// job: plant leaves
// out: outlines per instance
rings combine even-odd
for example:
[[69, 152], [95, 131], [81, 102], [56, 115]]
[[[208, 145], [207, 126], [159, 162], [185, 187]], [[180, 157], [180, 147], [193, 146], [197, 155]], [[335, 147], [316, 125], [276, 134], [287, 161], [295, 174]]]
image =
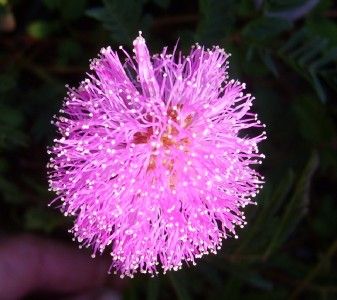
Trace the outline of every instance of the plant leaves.
[[292, 24], [284, 19], [276, 18], [260, 17], [262, 18], [255, 19], [246, 26], [243, 30], [243, 35], [247, 38], [252, 40], [261, 41], [273, 38], [285, 31], [291, 29]]
[[292, 186], [294, 179], [294, 174], [292, 171], [288, 171], [280, 181], [275, 189], [272, 194], [264, 192], [261, 200], [259, 204], [259, 208], [255, 217], [251, 225], [247, 230], [247, 232], [244, 236], [235, 253], [236, 256], [243, 252], [248, 246], [251, 250], [254, 246], [253, 244], [250, 248], [249, 246], [255, 237], [256, 239], [258, 235], [262, 235], [264, 233], [260, 230], [264, 231], [264, 224], [270, 224], [270, 219], [274, 219], [274, 216], [285, 200]]
[[201, 43], [208, 45], [214, 44], [218, 44], [220, 39], [222, 39], [227, 36], [232, 29], [232, 27], [234, 24], [234, 20], [235, 0], [224, 0], [220, 1], [216, 0], [199, 0], [199, 4], [201, 16], [201, 19], [198, 25], [196, 32], [196, 40]]
[[281, 218], [280, 222], [274, 235], [267, 248], [264, 254], [264, 258], [269, 257], [275, 250], [286, 238], [290, 234], [292, 230], [300, 221], [306, 213], [308, 208], [309, 202], [309, 196], [310, 184], [313, 176], [319, 164], [317, 152], [314, 152], [311, 156], [298, 181], [296, 185], [292, 196], [289, 201], [287, 205], [284, 213]]
[[104, 6], [87, 10], [87, 15], [96, 19], [102, 22], [104, 26], [110, 33], [114, 41], [125, 44], [131, 44], [132, 41], [137, 34], [139, 30], [146, 31], [149, 25], [147, 21], [146, 23], [147, 18], [142, 18], [142, 13], [143, 1], [139, 0], [122, 1], [116, 0], [103, 0]]

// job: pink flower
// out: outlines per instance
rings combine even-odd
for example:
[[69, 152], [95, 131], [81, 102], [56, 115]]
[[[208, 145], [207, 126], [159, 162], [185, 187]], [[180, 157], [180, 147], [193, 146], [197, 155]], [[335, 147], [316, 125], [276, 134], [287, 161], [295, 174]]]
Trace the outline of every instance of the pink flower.
[[58, 117], [55, 122], [60, 135], [50, 150], [49, 181], [51, 189], [57, 193], [63, 214], [75, 216], [75, 224], [71, 231], [82, 245], [93, 247], [94, 255], [108, 248], [112, 257], [112, 268], [122, 276], [127, 275], [131, 277], [137, 272], [157, 274], [161, 265], [163, 272], [180, 269], [184, 261], [195, 264], [195, 259], [211, 252], [216, 253], [221, 246], [222, 240], [236, 235], [236, 228], [246, 225], [243, 209], [246, 205], [255, 203], [252, 199], [262, 187], [263, 179], [251, 166], [260, 163], [263, 155], [259, 153], [257, 144], [265, 138], [265, 132], [251, 138], [249, 128], [263, 127], [255, 114], [250, 111], [254, 97], [244, 93], [245, 85], [235, 80], [230, 80], [227, 72], [229, 55], [222, 48], [205, 49], [199, 45], [193, 46], [189, 56], [185, 57], [175, 51], [171, 55], [165, 47], [161, 53], [151, 57], [141, 34], [133, 42], [135, 57], [131, 58], [121, 47], [127, 61], [122, 65], [117, 53], [109, 47], [102, 49], [99, 57], [91, 62], [92, 73], [75, 89], [70, 90]]

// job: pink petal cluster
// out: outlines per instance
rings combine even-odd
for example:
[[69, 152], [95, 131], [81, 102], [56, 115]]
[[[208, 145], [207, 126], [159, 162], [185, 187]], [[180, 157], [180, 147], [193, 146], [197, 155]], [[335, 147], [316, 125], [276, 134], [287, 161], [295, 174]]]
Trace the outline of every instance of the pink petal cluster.
[[134, 41], [134, 58], [120, 47], [126, 58], [122, 64], [118, 54], [109, 47], [102, 49], [98, 58], [93, 60], [90, 68], [93, 72], [75, 89], [70, 89], [59, 115], [54, 122], [60, 135], [49, 151], [51, 157], [48, 169], [50, 187], [56, 194], [63, 214], [75, 216], [75, 223], [71, 231], [82, 245], [93, 248], [94, 256], [108, 248], [112, 257], [112, 268], [123, 277], [127, 275], [131, 277], [137, 272], [157, 274], [162, 267], [163, 271], [181, 269], [183, 262], [195, 264], [195, 259], [211, 252], [216, 253], [221, 246], [222, 240], [236, 235], [236, 228], [246, 225], [243, 209], [246, 205], [255, 203], [252, 199], [262, 187], [263, 179], [251, 166], [261, 163], [264, 154], [259, 154], [257, 143], [265, 138], [265, 131], [250, 138], [252, 128], [263, 127], [256, 115], [250, 111], [254, 97], [244, 92], [245, 84], [230, 79], [227, 72], [229, 55], [221, 48], [206, 49], [198, 45], [193, 46], [189, 55], [185, 57], [175, 51], [170, 55], [165, 47], [161, 53], [151, 56], [141, 34]]

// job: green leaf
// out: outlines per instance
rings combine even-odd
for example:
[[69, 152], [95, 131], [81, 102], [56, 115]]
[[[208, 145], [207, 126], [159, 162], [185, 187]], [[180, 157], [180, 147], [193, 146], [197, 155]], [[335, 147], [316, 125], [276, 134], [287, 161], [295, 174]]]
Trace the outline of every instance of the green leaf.
[[303, 66], [303, 65], [307, 64], [322, 52], [327, 47], [329, 43], [327, 39], [324, 39], [316, 38], [309, 44], [306, 50], [301, 56], [298, 61], [299, 64]]
[[257, 272], [241, 264], [235, 265], [226, 265], [225, 268], [230, 274], [231, 278], [235, 278], [241, 280], [239, 281], [244, 282], [253, 287], [254, 287], [265, 290], [272, 290], [273, 286], [272, 282], [269, 280], [264, 278]]
[[297, 31], [298, 32], [293, 33], [286, 43], [281, 47], [279, 51], [280, 53], [284, 53], [287, 52], [296, 47], [307, 37], [308, 33], [307, 29], [305, 28], [303, 28]]
[[325, 145], [329, 145], [333, 140], [336, 133], [335, 125], [333, 121], [326, 110], [326, 107], [316, 99], [312, 99], [311, 97], [300, 97], [297, 101], [293, 103], [293, 111], [298, 122], [299, 131], [303, 138], [309, 142], [312, 146], [316, 147]]
[[307, 28], [314, 34], [327, 39], [333, 44], [336, 45], [337, 43], [337, 26], [336, 22], [333, 22], [333, 21], [326, 18], [317, 18], [313, 19], [310, 19], [307, 23]]
[[[330, 42], [325, 38], [315, 35], [307, 29], [302, 29], [295, 33], [288, 41], [278, 52], [281, 58], [302, 76], [307, 79], [315, 90], [319, 98], [324, 103], [326, 99], [326, 88], [323, 83], [322, 79], [324, 79], [331, 82], [330, 77], [324, 77], [325, 72], [330, 69], [337, 70], [337, 47], [331, 47]], [[334, 83], [332, 82], [332, 86], [334, 87]]]
[[277, 18], [261, 17], [254, 20], [247, 25], [243, 30], [243, 35], [247, 38], [253, 40], [260, 41], [273, 38], [277, 36], [283, 32], [288, 30], [292, 28], [292, 23], [283, 19]]
[[274, 252], [277, 247], [279, 247], [291, 232], [296, 225], [300, 222], [303, 217], [307, 212], [309, 201], [310, 184], [313, 176], [315, 172], [318, 167], [319, 162], [317, 153], [313, 153], [302, 173], [295, 187], [292, 197], [291, 197], [283, 215], [276, 231], [264, 254], [264, 258], [268, 257]]
[[29, 24], [27, 28], [27, 33], [32, 37], [37, 39], [41, 39], [45, 38], [55, 32], [57, 25], [50, 22], [42, 20], [37, 20], [39, 21], [35, 21]]
[[247, 49], [245, 57], [246, 61], [252, 61], [253, 58], [255, 53], [256, 49], [255, 45], [250, 45]]
[[220, 1], [216, 0], [199, 0], [199, 7], [201, 18], [196, 31], [196, 40], [201, 43], [208, 45], [214, 44], [218, 44], [220, 40], [225, 38], [233, 28], [235, 17], [234, 11], [235, 11], [235, 0], [224, 0]]
[[275, 62], [272, 57], [271, 52], [267, 50], [263, 51], [261, 49], [260, 54], [260, 56], [265, 65], [275, 77], [278, 77], [278, 71]]
[[337, 47], [334, 47], [325, 52], [322, 57], [316, 60], [310, 64], [309, 69], [312, 73], [313, 72], [332, 62], [334, 62], [334, 63], [336, 67], [337, 55]]
[[139, 30], [146, 31], [149, 25], [146, 21], [148, 18], [142, 18], [143, 1], [139, 0], [122, 1], [116, 0], [103, 0], [104, 7], [95, 8], [86, 11], [87, 15], [96, 19], [102, 22], [104, 27], [110, 32], [112, 37], [116, 42], [130, 44], [137, 34]]
[[95, 19], [99, 21], [104, 21], [109, 18], [109, 14], [106, 8], [102, 7], [96, 7], [94, 8], [93, 8], [86, 10], [86, 15]]
[[310, 73], [311, 77], [311, 81], [316, 92], [319, 98], [322, 102], [325, 102], [326, 100], [326, 95], [323, 87], [321, 82], [318, 77], [319, 76], [312, 71]]
[[312, 54], [313, 51], [316, 56], [323, 48], [324, 50], [327, 45], [328, 45], [327, 41], [317, 36], [316, 36], [312, 38], [314, 39], [306, 40], [305, 41], [305, 42], [295, 49], [293, 51], [289, 52], [288, 56], [293, 59], [299, 59], [299, 62], [304, 59], [304, 62], [309, 53], [309, 58]]
[[321, 77], [322, 77], [330, 88], [335, 91], [336, 94], [337, 90], [337, 69], [335, 70], [324, 70], [320, 72]]
[[269, 220], [274, 218], [274, 216], [278, 210], [284, 202], [292, 186], [294, 179], [294, 173], [291, 171], [289, 171], [283, 175], [285, 176], [278, 183], [276, 187], [271, 195], [267, 192], [263, 194], [261, 201], [263, 203], [259, 203], [259, 209], [254, 221], [253, 221], [250, 227], [251, 228], [247, 228], [247, 232], [244, 236], [238, 248], [234, 254], [237, 255], [247, 248], [250, 244], [254, 239], [258, 235], [262, 235], [264, 231], [264, 225], [269, 224]]

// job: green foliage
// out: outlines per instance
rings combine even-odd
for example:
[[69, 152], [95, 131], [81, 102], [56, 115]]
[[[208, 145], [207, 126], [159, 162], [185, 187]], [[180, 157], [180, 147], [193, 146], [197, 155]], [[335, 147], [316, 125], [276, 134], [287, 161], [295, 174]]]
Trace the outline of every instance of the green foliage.
[[307, 0], [269, 0], [265, 2], [268, 9], [273, 11], [282, 10], [291, 10], [296, 8], [307, 3], [309, 1]]
[[271, 39], [277, 37], [281, 33], [290, 29], [292, 24], [288, 21], [283, 19], [277, 18], [266, 17], [262, 17], [258, 18], [247, 24], [243, 31], [244, 36], [249, 39], [255, 42], [262, 42], [267, 39]]
[[59, 12], [62, 18], [71, 21], [71, 20], [75, 20], [81, 17], [82, 16], [87, 5], [88, 0], [78, 0], [74, 1], [62, 0], [41, 0], [48, 9], [53, 11], [54, 10]]
[[122, 43], [130, 44], [132, 40], [139, 30], [143, 29], [144, 31], [148, 28], [147, 20], [148, 20], [146, 16], [142, 17], [143, 0], [118, 1], [120, 0], [103, 0], [104, 7], [93, 8], [87, 11], [87, 15], [92, 17], [102, 22], [104, 27], [109, 31], [113, 40]]
[[[308, 80], [316, 91], [317, 95], [322, 101], [326, 101], [326, 93], [322, 81], [332, 82], [332, 87], [336, 89], [337, 75], [337, 43], [333, 44], [329, 38], [317, 34], [305, 28], [303, 28], [294, 34], [282, 47], [278, 53], [283, 60], [295, 70]], [[337, 25], [335, 24], [335, 30], [337, 30]]]
[[199, 0], [199, 4], [201, 16], [201, 19], [196, 30], [196, 41], [209, 45], [213, 43], [217, 43], [227, 35], [232, 27], [234, 23], [235, 17], [234, 11], [235, 5], [235, 1], [231, 0], [224, 1], [210, 0]]
[[30, 24], [27, 27], [27, 33], [32, 37], [38, 39], [42, 39], [47, 37], [51, 35], [56, 31], [57, 27], [57, 25], [56, 24], [52, 24], [49, 22], [41, 20], [37, 21], [35, 21]]
[[298, 124], [302, 137], [306, 139], [310, 143], [314, 146], [318, 147], [330, 142], [331, 142], [336, 135], [336, 130], [334, 122], [328, 115], [327, 117], [326, 107], [317, 101], [313, 101], [308, 97], [304, 97], [297, 100], [293, 105], [294, 112], [298, 120]]
[[130, 48], [133, 38], [142, 30], [152, 49], [158, 50], [167, 45], [172, 48], [180, 36], [178, 47], [187, 52], [193, 40], [208, 46], [216, 44], [232, 52], [230, 75], [247, 83], [248, 91], [256, 96], [254, 109], [267, 125], [268, 140], [261, 145], [267, 157], [260, 171], [265, 175], [265, 186], [256, 199], [258, 205], [247, 209], [247, 226], [239, 232], [240, 239], [223, 241], [223, 248], [216, 256], [210, 255], [198, 261], [197, 266], [184, 266], [183, 270], [149, 279], [140, 276], [130, 281], [124, 293], [124, 299], [291, 299], [336, 299], [336, 269], [332, 267], [336, 251], [337, 176], [336, 131], [337, 109], [337, 26], [335, 16], [336, 4], [330, 0], [322, 0], [299, 19], [288, 17], [296, 15], [308, 0], [265, 0], [257, 7], [252, 0], [202, 0], [198, 1], [142, 0], [117, 1], [57, 0], [17, 1], [0, 1], [0, 25], [5, 12], [13, 14], [18, 28], [0, 36], [0, 203], [0, 230], [11, 232], [29, 231], [53, 236], [62, 231], [66, 240], [67, 220], [46, 205], [54, 196], [47, 192], [45, 165], [47, 161], [46, 148], [56, 135], [49, 121], [60, 107], [65, 91], [64, 84], [77, 85], [88, 70], [88, 60], [97, 54], [101, 46], [109, 44], [116, 50], [120, 44]]
[[[301, 220], [306, 214], [308, 210], [310, 200], [309, 196], [310, 192], [310, 186], [314, 173], [318, 166], [318, 158], [316, 153], [314, 153], [307, 164], [298, 180], [298, 181], [291, 196], [277, 225], [277, 228], [273, 231], [273, 235], [267, 248], [265, 251], [264, 256], [266, 258], [284, 243], [285, 240], [295, 227]], [[277, 200], [277, 197], [273, 198]]]

